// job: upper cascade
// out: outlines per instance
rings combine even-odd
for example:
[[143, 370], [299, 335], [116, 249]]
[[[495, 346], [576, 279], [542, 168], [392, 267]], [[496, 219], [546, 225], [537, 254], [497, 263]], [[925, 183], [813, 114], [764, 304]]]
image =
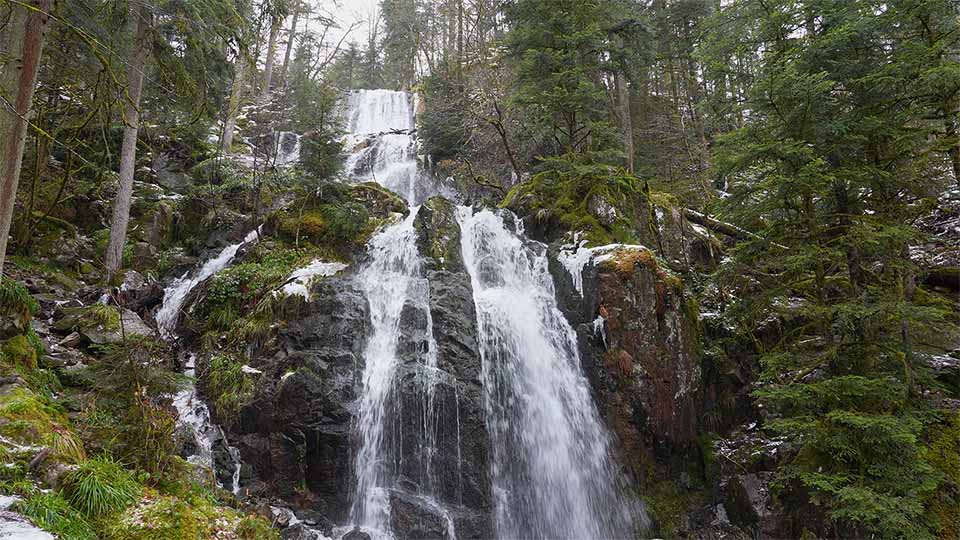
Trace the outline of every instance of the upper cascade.
[[347, 154], [344, 168], [349, 180], [359, 182], [374, 181], [404, 197], [411, 206], [418, 205], [439, 191], [429, 175], [422, 170], [418, 163], [417, 150], [415, 112], [417, 108], [417, 95], [407, 92], [378, 89], [353, 91], [346, 97], [344, 119], [349, 133], [342, 138], [344, 150]]
[[347, 126], [350, 133], [354, 135], [362, 135], [377, 134], [393, 131], [410, 131], [414, 129], [414, 107], [412, 102], [416, 97], [407, 92], [378, 89], [376, 90], [359, 90], [351, 92], [347, 99], [348, 114], [347, 119]]

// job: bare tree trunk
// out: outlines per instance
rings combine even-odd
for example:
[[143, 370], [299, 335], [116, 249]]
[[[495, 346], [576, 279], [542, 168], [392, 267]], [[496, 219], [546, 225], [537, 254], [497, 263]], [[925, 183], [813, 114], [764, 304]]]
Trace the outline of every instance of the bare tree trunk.
[[234, 63], [234, 69], [235, 73], [228, 105], [220, 147], [220, 152], [225, 155], [230, 154], [232, 143], [234, 136], [239, 106], [243, 91], [247, 60], [242, 54], [239, 53]]
[[260, 102], [266, 102], [269, 97], [274, 65], [274, 57], [276, 53], [276, 47], [280, 26], [282, 21], [276, 19], [272, 21], [269, 38], [264, 70], [264, 81], [260, 97]]
[[136, 157], [136, 148], [140, 117], [139, 108], [146, 58], [148, 52], [147, 33], [151, 14], [145, 5], [138, 10], [136, 4], [132, 1], [128, 3], [127, 23], [127, 34], [132, 41], [131, 46], [132, 59], [127, 72], [126, 107], [123, 117], [124, 129], [121, 149], [118, 192], [114, 201], [109, 240], [105, 260], [108, 279], [112, 278], [121, 266], [123, 249], [125, 245], [130, 212]]
[[286, 80], [286, 76], [294, 41], [296, 36], [296, 32], [300, 11], [299, 9], [295, 9], [293, 13], [292, 20], [287, 41], [283, 63], [281, 68], [280, 79], [284, 81], [284, 87], [288, 87]]
[[0, 88], [5, 96], [15, 96], [13, 103], [3, 102], [0, 106], [0, 173], [0, 256], [0, 274], [2, 272], [17, 190], [31, 104], [35, 88], [45, 29], [48, 21], [51, 0], [32, 0], [28, 3], [36, 10], [29, 10], [25, 7], [8, 4], [12, 11], [5, 30], [7, 37], [2, 43], [5, 53], [0, 58], [7, 58], [0, 66]]
[[624, 145], [624, 151], [626, 155], [626, 159], [627, 169], [631, 174], [635, 172], [635, 149], [633, 137], [632, 115], [631, 111], [629, 90], [626, 78], [619, 70], [616, 75], [616, 83], [618, 94], [618, 102], [622, 125]]

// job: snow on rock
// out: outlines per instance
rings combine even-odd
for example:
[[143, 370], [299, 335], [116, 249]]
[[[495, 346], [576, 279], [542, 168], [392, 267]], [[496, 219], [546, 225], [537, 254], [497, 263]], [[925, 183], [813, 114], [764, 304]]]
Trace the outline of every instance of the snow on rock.
[[300, 296], [308, 301], [310, 297], [309, 285], [313, 278], [318, 277], [325, 277], [334, 275], [347, 267], [345, 263], [323, 261], [319, 259], [315, 259], [308, 265], [293, 272], [281, 290], [282, 294], [286, 296]]
[[574, 233], [573, 242], [561, 247], [557, 255], [558, 262], [565, 268], [572, 278], [573, 284], [579, 294], [583, 297], [583, 270], [589, 262], [602, 262], [611, 258], [614, 252], [622, 250], [646, 250], [647, 248], [638, 244], [611, 244], [589, 248], [585, 246], [587, 241], [582, 238], [582, 233]]

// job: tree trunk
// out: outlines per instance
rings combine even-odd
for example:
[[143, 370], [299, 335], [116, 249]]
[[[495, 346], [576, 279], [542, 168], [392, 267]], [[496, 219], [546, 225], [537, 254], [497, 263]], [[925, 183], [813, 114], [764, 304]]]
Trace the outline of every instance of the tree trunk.
[[621, 120], [627, 169], [632, 175], [635, 171], [635, 152], [629, 91], [627, 79], [624, 74], [622, 69], [618, 69], [615, 76], [615, 82], [617, 89], [618, 101], [618, 109]]
[[276, 53], [276, 47], [281, 21], [277, 19], [272, 21], [269, 38], [264, 70], [264, 82], [261, 91], [260, 101], [264, 102], [268, 101], [271, 87], [274, 63], [274, 57]]
[[2, 272], [19, 179], [30, 109], [35, 88], [44, 34], [48, 20], [51, 0], [30, 0], [29, 4], [35, 11], [7, 3], [12, 11], [5, 30], [4, 54], [0, 58], [8, 58], [0, 66], [0, 90], [4, 95], [13, 97], [13, 103], [0, 103], [0, 193], [0, 274]]
[[228, 105], [220, 147], [220, 152], [225, 155], [230, 154], [232, 143], [234, 136], [238, 111], [243, 92], [243, 88], [247, 61], [240, 53], [234, 63], [234, 69], [235, 73]]
[[131, 41], [131, 58], [127, 74], [126, 107], [123, 117], [124, 129], [121, 149], [118, 190], [113, 207], [109, 242], [105, 258], [108, 279], [112, 278], [121, 266], [123, 249], [125, 245], [130, 212], [136, 157], [136, 148], [139, 125], [139, 106], [148, 46], [147, 40], [150, 12], [145, 6], [138, 10], [136, 4], [131, 1], [128, 5], [126, 31]]
[[283, 81], [284, 87], [288, 87], [286, 80], [287, 72], [294, 41], [296, 36], [296, 32], [300, 11], [299, 9], [295, 9], [293, 13], [292, 20], [287, 41], [283, 63], [281, 68], [280, 79]]

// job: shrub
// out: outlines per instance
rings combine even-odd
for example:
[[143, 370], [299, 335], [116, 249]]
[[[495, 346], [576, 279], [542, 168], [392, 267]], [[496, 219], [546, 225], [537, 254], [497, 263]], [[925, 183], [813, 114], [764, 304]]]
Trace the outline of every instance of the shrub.
[[227, 420], [235, 419], [241, 408], [253, 394], [254, 386], [253, 378], [242, 370], [242, 363], [232, 356], [227, 354], [222, 354], [211, 357], [207, 373], [208, 389], [218, 413]]
[[121, 464], [107, 457], [99, 457], [82, 462], [77, 469], [71, 471], [65, 476], [62, 491], [66, 499], [73, 506], [89, 517], [119, 512], [134, 502], [140, 495], [142, 487], [135, 479], [133, 473], [123, 468]]

